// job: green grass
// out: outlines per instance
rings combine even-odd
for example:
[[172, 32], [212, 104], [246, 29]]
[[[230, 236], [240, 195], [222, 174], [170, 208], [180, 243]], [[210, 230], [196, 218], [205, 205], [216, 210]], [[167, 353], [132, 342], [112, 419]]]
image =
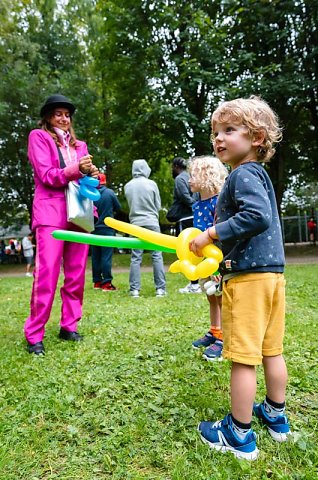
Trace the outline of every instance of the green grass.
[[[259, 424], [255, 424], [260, 452], [259, 459], [254, 462], [238, 461], [233, 456], [212, 451], [200, 441], [195, 428], [200, 420], [222, 418], [229, 410], [229, 362], [211, 364], [201, 359], [200, 353], [191, 349], [191, 341], [206, 331], [208, 324], [208, 304], [203, 295], [179, 295], [176, 290], [187, 282], [181, 276], [168, 274], [168, 298], [155, 298], [151, 273], [142, 273], [142, 297], [135, 299], [128, 298], [128, 273], [116, 274], [114, 281], [121, 291], [109, 293], [93, 290], [89, 275], [86, 288], [84, 315], [79, 330], [85, 334], [85, 342], [77, 344], [59, 341], [57, 337], [60, 303], [58, 295], [47, 328], [45, 342], [47, 353], [45, 357], [30, 356], [26, 351], [22, 328], [28, 312], [31, 280], [23, 277], [1, 278], [0, 285], [1, 338], [0, 439], [0, 480], [38, 479], [81, 480], [109, 479], [140, 480], [285, 479], [317, 479], [317, 415], [318, 407], [317, 382], [318, 266], [287, 266], [287, 307], [285, 353], [289, 371], [289, 384], [287, 398], [288, 413], [294, 434], [288, 443], [276, 444]], [[258, 400], [264, 396], [264, 384], [260, 368]]]
[[[25, 263], [19, 264], [10, 264], [4, 263], [6, 264], [0, 264], [0, 278], [2, 274], [15, 274], [20, 273], [25, 271]], [[129, 268], [130, 264], [130, 254], [114, 254], [112, 264], [114, 268], [118, 267], [119, 268]], [[177, 259], [175, 254], [163, 252], [163, 256], [165, 264], [170, 264]], [[143, 257], [143, 266], [151, 266], [152, 264], [151, 256], [149, 253], [145, 253]], [[88, 269], [92, 268], [91, 267], [91, 259], [90, 256], [87, 265]]]

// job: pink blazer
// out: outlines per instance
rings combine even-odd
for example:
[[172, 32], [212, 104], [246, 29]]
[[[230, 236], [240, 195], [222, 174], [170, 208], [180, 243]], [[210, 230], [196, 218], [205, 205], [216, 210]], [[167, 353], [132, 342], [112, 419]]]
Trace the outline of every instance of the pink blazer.
[[[52, 137], [45, 131], [40, 129], [36, 129], [30, 132], [28, 146], [28, 157], [33, 169], [34, 175], [35, 190], [33, 203], [32, 218], [32, 230], [39, 226], [53, 226], [62, 229], [66, 229], [68, 225], [66, 207], [65, 188], [70, 180], [77, 180], [82, 177], [78, 163], [67, 166], [64, 169], [60, 167], [59, 157], [57, 147]], [[76, 147], [77, 158], [78, 160], [88, 153], [87, 145], [83, 142], [78, 140]]]

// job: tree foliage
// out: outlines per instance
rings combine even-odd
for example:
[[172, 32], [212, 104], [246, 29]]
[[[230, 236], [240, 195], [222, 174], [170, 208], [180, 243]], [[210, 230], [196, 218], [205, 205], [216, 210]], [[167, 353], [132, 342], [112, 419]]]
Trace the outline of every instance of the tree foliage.
[[111, 138], [110, 153], [124, 166], [129, 159], [145, 156], [157, 172], [160, 162], [170, 160], [176, 154], [185, 155], [210, 153], [209, 136], [209, 121], [211, 113], [220, 100], [255, 94], [260, 95], [270, 103], [277, 112], [284, 128], [284, 140], [269, 168], [275, 187], [279, 204], [292, 176], [298, 173], [310, 180], [315, 178], [318, 170], [317, 103], [317, 1], [292, 1], [286, 0], [257, 2], [253, 0], [237, 1], [168, 1], [123, 2], [116, 0], [109, 2], [99, 1], [98, 6], [105, 21], [102, 27], [104, 41], [100, 46], [100, 63], [106, 74], [106, 84], [112, 87], [109, 98], [109, 134]]
[[89, 58], [88, 54], [83, 58], [81, 41], [76, 35], [76, 31], [83, 27], [76, 22], [76, 11], [71, 2], [63, 12], [57, 8], [59, 2], [54, 0], [38, 1], [24, 1], [4, 2], [0, 14], [1, 35], [0, 52], [0, 67], [2, 83], [0, 93], [0, 188], [3, 194], [0, 199], [1, 221], [2, 225], [24, 222], [30, 218], [33, 192], [33, 182], [31, 169], [28, 163], [26, 150], [28, 134], [32, 128], [36, 128], [39, 117], [39, 109], [45, 98], [51, 94], [62, 91], [65, 95], [69, 95], [79, 107], [78, 121], [79, 125], [78, 133], [94, 140], [92, 133], [93, 123], [88, 118], [94, 118], [93, 105], [95, 98], [94, 90], [87, 86], [89, 79], [85, 69]]
[[286, 190], [296, 178], [300, 185], [317, 180], [318, 167], [318, 90], [317, 79], [318, 69], [317, 48], [318, 0], [228, 0], [138, 0], [46, 0], [12, 0], [2, 0], [0, 15], [0, 67], [2, 82], [0, 93], [0, 187], [3, 193], [0, 203], [2, 223], [23, 217], [26, 208], [31, 212], [32, 178], [26, 155], [27, 136], [30, 129], [35, 127], [40, 105], [49, 94], [60, 92], [71, 97], [78, 107], [75, 126], [79, 137], [86, 140], [97, 164], [107, 172], [110, 183], [120, 195], [131, 174], [131, 162], [137, 158], [145, 158], [151, 166], [154, 179], [158, 181], [164, 206], [169, 206], [173, 187], [169, 164], [175, 155], [186, 156], [212, 153], [209, 138], [211, 113], [221, 100], [254, 94], [263, 96], [278, 113], [284, 129], [284, 139], [269, 167], [279, 205]]

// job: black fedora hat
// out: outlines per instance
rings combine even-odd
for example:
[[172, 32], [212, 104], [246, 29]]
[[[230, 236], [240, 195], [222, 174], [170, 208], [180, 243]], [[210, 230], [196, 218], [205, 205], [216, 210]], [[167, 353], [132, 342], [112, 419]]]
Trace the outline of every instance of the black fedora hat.
[[43, 117], [49, 112], [59, 107], [66, 108], [69, 110], [71, 117], [74, 113], [76, 108], [75, 107], [68, 98], [64, 96], [59, 94], [55, 94], [47, 98], [46, 102], [45, 102], [40, 111], [40, 116]]

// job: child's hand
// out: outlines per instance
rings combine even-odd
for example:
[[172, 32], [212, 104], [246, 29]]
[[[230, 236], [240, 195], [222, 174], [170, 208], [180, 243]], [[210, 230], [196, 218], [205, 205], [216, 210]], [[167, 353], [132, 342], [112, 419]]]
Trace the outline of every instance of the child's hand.
[[200, 257], [204, 256], [203, 255], [201, 250], [207, 245], [211, 243], [212, 241], [209, 235], [208, 230], [206, 230], [206, 231], [200, 234], [194, 239], [189, 243], [189, 248], [191, 252]]

